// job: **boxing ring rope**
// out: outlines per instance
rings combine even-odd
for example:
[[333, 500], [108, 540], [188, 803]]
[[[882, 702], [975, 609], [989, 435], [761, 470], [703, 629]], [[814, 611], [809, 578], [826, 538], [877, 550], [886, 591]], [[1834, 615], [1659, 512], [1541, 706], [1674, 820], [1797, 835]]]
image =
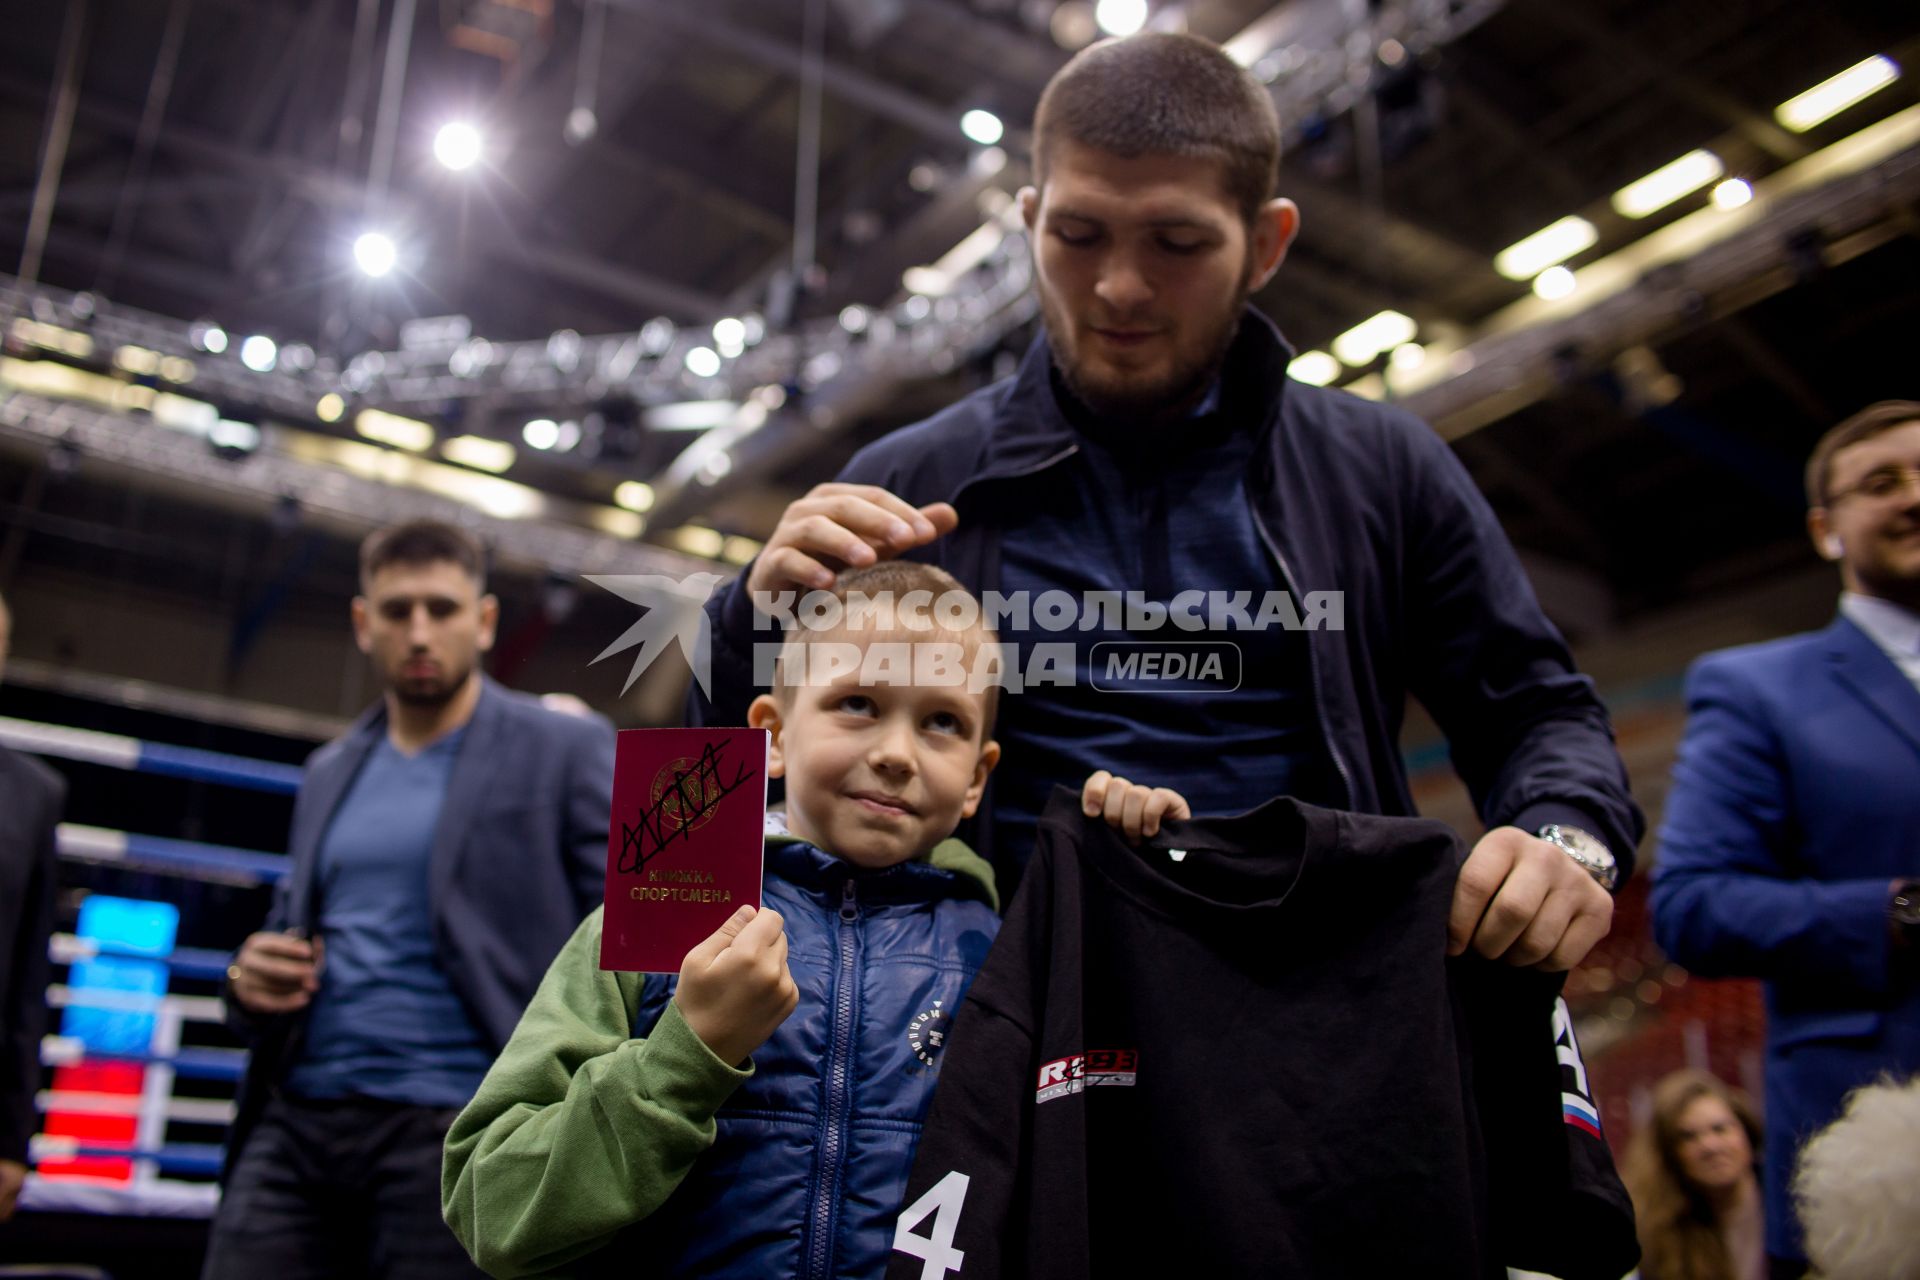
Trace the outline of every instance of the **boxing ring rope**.
[[[205, 1178], [218, 1172], [224, 1150], [219, 1142], [166, 1141], [168, 1122], [223, 1127], [232, 1124], [233, 1098], [175, 1096], [178, 1079], [237, 1083], [246, 1066], [245, 1050], [182, 1045], [182, 1028], [191, 1023], [225, 1023], [225, 1008], [218, 997], [175, 993], [178, 982], [217, 982], [225, 976], [228, 952], [172, 945], [178, 914], [167, 904], [94, 895], [165, 922], [162, 934], [126, 937], [57, 933], [48, 944], [52, 962], [68, 967], [69, 982], [49, 984], [47, 1001], [60, 1017], [131, 1018], [151, 1036], [109, 1043], [85, 1032], [50, 1034], [41, 1041], [41, 1060], [56, 1076], [35, 1098], [44, 1117], [65, 1117], [79, 1133], [37, 1133], [31, 1141], [32, 1174], [22, 1196], [22, 1207], [37, 1210], [208, 1217], [218, 1200], [217, 1186], [177, 1176]], [[0, 746], [100, 767], [292, 797], [303, 772], [291, 765], [92, 730], [0, 717]], [[271, 885], [285, 872], [285, 855], [63, 821], [57, 829], [56, 850], [62, 861], [112, 866], [244, 887]], [[147, 969], [148, 991], [107, 986], [95, 966]], [[86, 1175], [99, 1161], [131, 1166], [131, 1179]], [[110, 1141], [83, 1132], [95, 1121], [121, 1123], [121, 1134]], [[84, 1171], [43, 1178], [37, 1169], [45, 1161]]]

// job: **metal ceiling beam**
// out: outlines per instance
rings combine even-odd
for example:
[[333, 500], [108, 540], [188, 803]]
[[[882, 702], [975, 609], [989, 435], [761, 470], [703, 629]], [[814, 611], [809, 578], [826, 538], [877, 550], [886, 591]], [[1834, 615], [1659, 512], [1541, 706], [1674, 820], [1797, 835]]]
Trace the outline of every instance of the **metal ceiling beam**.
[[[555, 246], [532, 244], [504, 227], [477, 233], [473, 248], [494, 258], [512, 262], [649, 311], [664, 311], [686, 318], [710, 318], [722, 312], [719, 298], [642, 271]], [[242, 169], [289, 184], [299, 195], [328, 206], [357, 212], [364, 207], [365, 190], [362, 184], [295, 157], [264, 154], [185, 128], [170, 126], [161, 129], [157, 142], [158, 150], [217, 166]], [[138, 130], [138, 115], [118, 109], [83, 103], [76, 114], [86, 125], [131, 138]], [[22, 78], [0, 75], [0, 96], [37, 98], [40, 91]]]
[[1564, 32], [1603, 51], [1610, 60], [1636, 69], [1645, 82], [1655, 84], [1681, 102], [1733, 128], [1783, 164], [1808, 155], [1808, 145], [1753, 110], [1699, 78], [1687, 66], [1656, 49], [1637, 44], [1576, 3], [1564, 0], [1558, 3], [1529, 5], [1527, 11], [1560, 27]]
[[1525, 123], [1516, 120], [1491, 102], [1471, 84], [1471, 77], [1462, 76], [1451, 79], [1446, 90], [1448, 97], [1458, 105], [1471, 122], [1497, 139], [1539, 178], [1557, 193], [1562, 201], [1575, 209], [1584, 205], [1594, 197], [1592, 182], [1576, 174], [1570, 166], [1558, 158], [1559, 152], [1539, 139]]
[[[799, 48], [721, 20], [709, 9], [703, 11], [683, 8], [660, 0], [608, 0], [614, 7], [643, 15], [650, 23], [685, 35], [797, 80], [803, 73], [803, 60]], [[885, 81], [833, 59], [827, 59], [825, 86], [827, 91], [844, 100], [918, 130], [933, 138], [957, 145], [967, 145], [959, 127], [959, 112], [933, 103]], [[1024, 130], [1008, 129], [1007, 143], [1024, 150], [1030, 141]]]

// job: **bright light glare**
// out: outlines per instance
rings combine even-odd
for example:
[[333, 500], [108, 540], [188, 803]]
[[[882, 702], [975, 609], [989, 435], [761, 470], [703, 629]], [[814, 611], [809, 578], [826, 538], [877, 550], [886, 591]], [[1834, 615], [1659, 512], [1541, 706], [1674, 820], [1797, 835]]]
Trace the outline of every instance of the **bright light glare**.
[[1101, 30], [1112, 36], [1124, 37], [1137, 33], [1144, 25], [1148, 15], [1147, 0], [1098, 0], [1095, 10], [1096, 21]]
[[1714, 153], [1697, 148], [1617, 191], [1612, 198], [1613, 208], [1624, 217], [1637, 219], [1645, 217], [1721, 177], [1725, 166]]
[[1715, 185], [1712, 194], [1712, 201], [1715, 207], [1723, 211], [1729, 211], [1743, 206], [1751, 201], [1753, 194], [1750, 184], [1740, 178], [1730, 178]]
[[514, 447], [508, 442], [477, 436], [466, 435], [450, 438], [441, 444], [441, 454], [449, 460], [475, 469], [497, 474], [506, 471], [513, 465], [516, 455]]
[[1831, 118], [1898, 79], [1901, 70], [1893, 60], [1883, 55], [1874, 55], [1780, 104], [1774, 111], [1775, 118], [1783, 127], [1796, 132], [1804, 132]]
[[344, 416], [345, 404], [344, 399], [336, 393], [331, 392], [322, 396], [316, 406], [316, 416], [321, 422], [336, 423]]
[[278, 348], [272, 339], [263, 335], [254, 335], [244, 339], [240, 349], [240, 358], [245, 367], [256, 372], [263, 373], [271, 371], [277, 363]]
[[522, 432], [523, 439], [530, 447], [540, 450], [552, 450], [558, 442], [560, 435], [559, 425], [555, 421], [547, 419], [534, 419], [524, 425]]
[[654, 504], [655, 496], [652, 487], [640, 481], [624, 481], [616, 487], [613, 494], [615, 503], [626, 510], [638, 513], [644, 513], [650, 510]]
[[712, 335], [716, 344], [723, 348], [733, 347], [737, 348], [744, 347], [746, 339], [746, 327], [744, 322], [738, 318], [728, 317], [716, 322], [712, 328]]
[[355, 259], [362, 271], [370, 277], [379, 278], [391, 271], [397, 259], [397, 250], [391, 238], [381, 232], [367, 232], [357, 238], [353, 247]]
[[209, 353], [220, 354], [226, 351], [228, 346], [228, 335], [218, 325], [208, 324], [199, 335], [198, 344]]
[[1547, 268], [1590, 248], [1599, 238], [1592, 224], [1580, 217], [1569, 215], [1501, 251], [1495, 258], [1495, 268], [1501, 275], [1516, 281], [1529, 280]]
[[999, 142], [1005, 133], [1003, 123], [997, 115], [983, 109], [974, 109], [966, 112], [961, 119], [961, 129], [967, 138], [982, 146], [991, 146]]
[[1384, 310], [1334, 339], [1332, 345], [1333, 353], [1345, 364], [1355, 367], [1365, 366], [1381, 354], [1413, 339], [1417, 331], [1416, 323], [1404, 314], [1391, 310]]
[[423, 452], [432, 447], [436, 434], [432, 426], [426, 422], [374, 409], [363, 409], [355, 417], [355, 429], [358, 434], [370, 439], [412, 452]]
[[706, 378], [717, 375], [721, 367], [721, 358], [715, 351], [707, 347], [702, 346], [689, 349], [684, 358], [686, 368], [698, 377]]
[[208, 440], [214, 447], [244, 453], [254, 452], [259, 446], [262, 438], [260, 428], [252, 423], [233, 419], [221, 418], [209, 429]]
[[1298, 381], [1314, 386], [1326, 386], [1340, 376], [1341, 368], [1339, 361], [1325, 351], [1309, 350], [1294, 358], [1288, 365], [1288, 375]]
[[455, 121], [443, 125], [436, 134], [433, 146], [436, 159], [449, 170], [462, 171], [471, 167], [479, 161], [482, 151], [482, 139], [477, 129], [469, 123]]
[[1535, 277], [1532, 284], [1533, 292], [1543, 299], [1550, 301], [1565, 297], [1572, 293], [1577, 285], [1574, 274], [1564, 266], [1557, 265], [1548, 268]]
[[1426, 356], [1426, 348], [1417, 343], [1410, 342], [1394, 347], [1389, 358], [1391, 368], [1402, 373], [1409, 372], [1420, 367], [1424, 363]]

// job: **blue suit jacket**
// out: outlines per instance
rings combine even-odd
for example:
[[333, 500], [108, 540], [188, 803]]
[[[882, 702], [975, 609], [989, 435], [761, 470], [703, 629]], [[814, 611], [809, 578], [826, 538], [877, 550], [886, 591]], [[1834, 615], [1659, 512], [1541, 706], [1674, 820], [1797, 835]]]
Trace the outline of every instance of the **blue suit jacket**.
[[1702, 977], [1759, 977], [1767, 983], [1769, 1018], [1766, 1079], [1766, 1209], [1769, 1252], [1790, 1258], [1802, 1254], [1788, 1189], [1798, 1146], [1836, 1115], [1846, 1092], [1885, 1071], [1920, 1069], [1920, 991], [1891, 977], [1888, 914], [1891, 881], [1920, 875], [1920, 692], [1864, 632], [1843, 617], [1823, 631], [1709, 655], [1697, 661], [1688, 679], [1689, 718], [1660, 837], [1651, 895], [1656, 938], [1673, 958]]
[[[429, 856], [429, 908], [436, 952], [476, 1026], [497, 1050], [504, 1046], [554, 956], [603, 896], [615, 739], [609, 722], [558, 713], [483, 676], [482, 692], [453, 766]], [[315, 889], [320, 847], [331, 819], [372, 749], [387, 730], [384, 703], [364, 713], [346, 733], [310, 756], [294, 809], [289, 846], [290, 866], [277, 885], [264, 930], [317, 929], [321, 907]], [[268, 1094], [297, 1054], [304, 1015], [251, 1020], [230, 1000], [236, 1026], [253, 1041], [253, 1052], [226, 1160], [230, 1170]]]

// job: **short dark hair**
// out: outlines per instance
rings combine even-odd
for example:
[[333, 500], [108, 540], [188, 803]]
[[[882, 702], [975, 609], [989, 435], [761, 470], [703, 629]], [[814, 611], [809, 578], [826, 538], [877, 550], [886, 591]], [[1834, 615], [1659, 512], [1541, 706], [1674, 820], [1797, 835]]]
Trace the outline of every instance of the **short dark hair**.
[[1825, 433], [1816, 444], [1807, 464], [1806, 487], [1809, 507], [1824, 508], [1830, 499], [1831, 464], [1835, 454], [1852, 445], [1912, 422], [1920, 422], [1920, 401], [1887, 400], [1873, 404], [1849, 417]]
[[1154, 32], [1100, 42], [1082, 51], [1057, 72], [1044, 90], [1034, 117], [1035, 184], [1043, 188], [1052, 147], [1061, 139], [1117, 156], [1168, 155], [1218, 160], [1226, 189], [1249, 226], [1275, 190], [1280, 150], [1279, 121], [1271, 97], [1257, 81], [1212, 42], [1190, 35]]
[[373, 578], [379, 571], [393, 564], [420, 566], [443, 561], [454, 563], [474, 581], [477, 589], [484, 589], [486, 573], [485, 552], [478, 539], [466, 530], [442, 521], [419, 519], [377, 530], [363, 541], [360, 551], [360, 577], [363, 591], [370, 589]]

